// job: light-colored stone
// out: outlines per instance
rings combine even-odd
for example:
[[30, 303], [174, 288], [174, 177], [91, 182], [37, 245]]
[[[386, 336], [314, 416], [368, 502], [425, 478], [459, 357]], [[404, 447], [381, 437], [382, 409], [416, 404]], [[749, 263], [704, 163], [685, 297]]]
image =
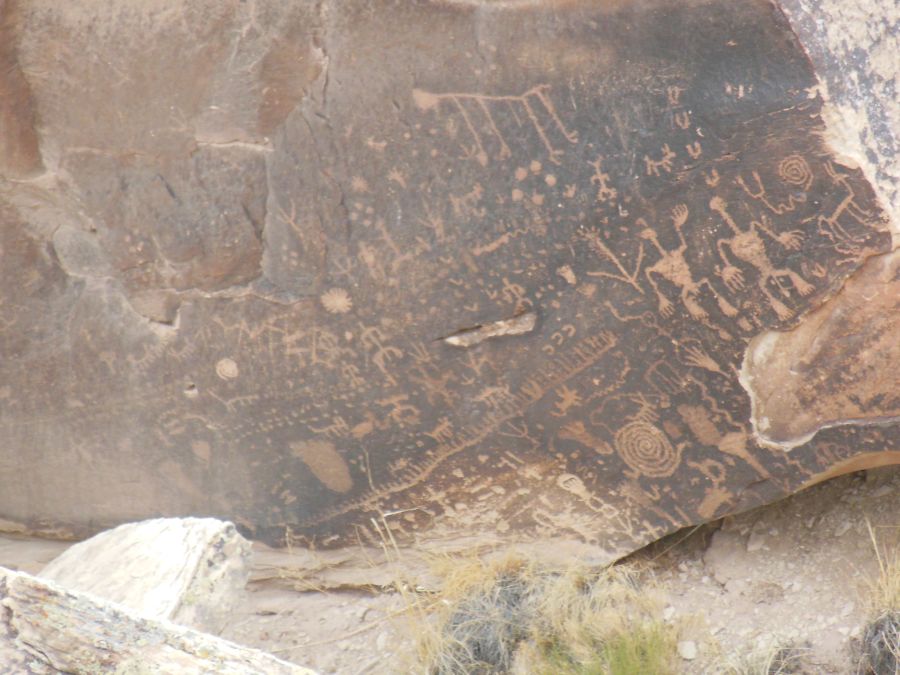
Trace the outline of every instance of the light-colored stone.
[[748, 553], [756, 552], [766, 548], [766, 537], [765, 533], [753, 531], [748, 538], [746, 547]]
[[40, 578], [0, 568], [0, 603], [4, 610], [0, 615], [0, 659], [6, 673], [114, 673], [121, 675], [316, 675], [313, 671], [281, 660], [267, 653], [241, 646], [167, 621], [148, 618], [133, 610], [84, 593], [73, 592]]
[[42, 570], [40, 576], [71, 590], [85, 592], [129, 607], [148, 617], [166, 619], [191, 627], [216, 633], [220, 631], [246, 584], [249, 575], [250, 545], [236, 530], [233, 524], [214, 519], [188, 518], [168, 518], [127, 524], [104, 532], [71, 547]]
[[678, 642], [677, 647], [678, 652], [682, 659], [691, 661], [697, 658], [698, 651], [696, 643], [694, 641], [688, 640]]

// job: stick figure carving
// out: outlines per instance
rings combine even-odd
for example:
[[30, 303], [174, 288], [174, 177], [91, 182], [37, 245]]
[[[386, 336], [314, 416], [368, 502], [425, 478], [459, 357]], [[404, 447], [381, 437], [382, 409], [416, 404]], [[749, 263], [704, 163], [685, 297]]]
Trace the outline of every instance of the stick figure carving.
[[656, 232], [641, 219], [638, 222], [645, 226], [640, 234], [642, 238], [651, 242], [660, 255], [660, 260], [645, 269], [645, 274], [656, 294], [659, 301], [659, 309], [662, 316], [670, 317], [674, 311], [672, 303], [660, 290], [653, 276], [655, 274], [680, 288], [680, 298], [686, 309], [693, 318], [700, 320], [707, 319], [708, 313], [699, 303], [699, 294], [702, 287], [706, 286], [716, 299], [720, 309], [726, 316], [735, 316], [738, 312], [727, 300], [718, 294], [707, 278], [694, 279], [689, 265], [684, 256], [687, 246], [682, 229], [688, 218], [689, 211], [686, 205], [680, 204], [673, 208], [671, 215], [674, 227], [680, 242], [679, 248], [670, 250], [664, 249], [658, 239]]
[[743, 272], [732, 264], [725, 252], [726, 245], [734, 257], [756, 268], [760, 274], [758, 282], [759, 287], [780, 319], [784, 320], [793, 316], [793, 312], [773, 294], [767, 283], [771, 280], [778, 285], [784, 295], [788, 295], [781, 283], [782, 278], [788, 278], [802, 297], [814, 292], [814, 287], [792, 270], [784, 268], [777, 268], [769, 259], [764, 240], [758, 232], [763, 232], [789, 250], [799, 249], [802, 238], [801, 233], [796, 231], [777, 233], [771, 228], [766, 217], [762, 216], [760, 221], [752, 221], [748, 230], [742, 230], [727, 211], [728, 205], [721, 197], [712, 197], [709, 208], [718, 213], [734, 234], [732, 238], [717, 240], [717, 250], [725, 265], [720, 274], [726, 285], [731, 291], [739, 291], [745, 287]]

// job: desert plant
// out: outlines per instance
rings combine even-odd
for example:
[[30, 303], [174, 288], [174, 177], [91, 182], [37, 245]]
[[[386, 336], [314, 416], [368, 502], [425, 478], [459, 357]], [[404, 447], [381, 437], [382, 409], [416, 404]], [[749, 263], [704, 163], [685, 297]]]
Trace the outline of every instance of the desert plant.
[[867, 527], [874, 550], [878, 566], [878, 574], [869, 584], [869, 610], [870, 618], [863, 635], [860, 646], [859, 673], [882, 675], [895, 675], [900, 672], [900, 551], [895, 547], [889, 548], [880, 543], [871, 524], [867, 520]]
[[428, 633], [426, 657], [431, 675], [491, 674], [523, 671], [539, 675], [610, 675], [663, 674], [675, 672], [676, 631], [659, 618], [659, 606], [649, 584], [633, 568], [618, 566], [592, 571], [585, 569], [555, 570], [541, 569], [522, 559], [508, 558], [494, 562], [474, 561], [457, 565], [449, 574], [441, 594], [445, 609], [437, 619], [438, 630]]
[[599, 674], [662, 673], [672, 672], [677, 642], [675, 631], [659, 618], [661, 609], [651, 584], [635, 568], [621, 565], [594, 572], [582, 569], [574, 569], [549, 577], [540, 596], [532, 627], [533, 644], [537, 646], [536, 672], [543, 673]]
[[866, 674], [883, 675], [897, 675], [900, 671], [900, 611], [891, 611], [884, 614], [868, 624], [862, 639], [861, 648], [861, 672]]
[[742, 654], [732, 658], [722, 669], [716, 671], [729, 675], [797, 675], [808, 672], [804, 663], [804, 656], [809, 649], [808, 646], [797, 646], [791, 643], [783, 643], [779, 642], [767, 649], [758, 650]]

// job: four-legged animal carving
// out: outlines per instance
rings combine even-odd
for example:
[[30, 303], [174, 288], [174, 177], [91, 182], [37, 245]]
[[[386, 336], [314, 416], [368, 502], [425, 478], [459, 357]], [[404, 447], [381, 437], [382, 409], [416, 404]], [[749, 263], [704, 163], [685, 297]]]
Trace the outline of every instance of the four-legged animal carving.
[[856, 202], [856, 194], [854, 189], [850, 184], [846, 175], [840, 173], [836, 170], [831, 162], [827, 162], [825, 166], [826, 171], [831, 179], [845, 190], [845, 195], [829, 216], [819, 216], [817, 224], [820, 233], [835, 242], [845, 243], [853, 241], [853, 237], [841, 221], [841, 217], [848, 216], [855, 222], [857, 227], [862, 226], [864, 227], [872, 216], [871, 212], [860, 207]]

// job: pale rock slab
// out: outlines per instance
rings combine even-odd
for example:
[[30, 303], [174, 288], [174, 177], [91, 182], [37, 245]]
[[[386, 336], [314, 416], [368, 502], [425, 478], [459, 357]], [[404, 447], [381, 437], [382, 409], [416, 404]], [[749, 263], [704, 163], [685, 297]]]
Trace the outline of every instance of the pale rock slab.
[[218, 633], [238, 600], [249, 576], [251, 551], [249, 542], [242, 537], [231, 523], [209, 518], [166, 518], [126, 524], [99, 534], [68, 549], [43, 569], [40, 576], [70, 590], [88, 593], [128, 607], [147, 617], [169, 620], [193, 628]]
[[141, 675], [178, 673], [184, 675], [315, 675], [312, 670], [288, 663], [264, 652], [234, 644], [216, 637], [162, 620], [147, 617], [131, 609], [84, 593], [67, 591], [57, 585], [27, 574], [0, 568], [0, 660], [6, 673], [109, 673]]

